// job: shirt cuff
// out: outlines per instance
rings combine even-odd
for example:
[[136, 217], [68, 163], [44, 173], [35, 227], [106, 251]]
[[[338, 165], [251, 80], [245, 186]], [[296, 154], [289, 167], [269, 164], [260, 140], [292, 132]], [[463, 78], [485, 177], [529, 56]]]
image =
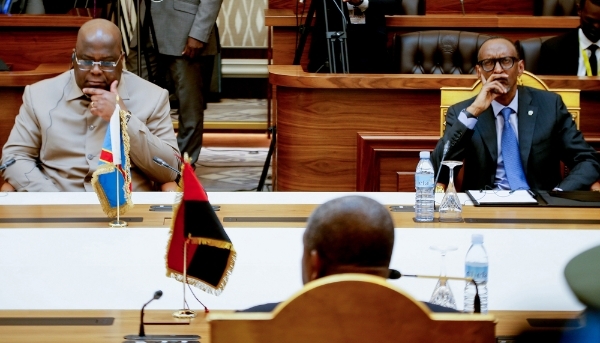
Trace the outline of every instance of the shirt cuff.
[[472, 130], [473, 130], [477, 122], [477, 118], [468, 118], [464, 110], [462, 110], [459, 115], [458, 117], [459, 121], [465, 125], [468, 128]]

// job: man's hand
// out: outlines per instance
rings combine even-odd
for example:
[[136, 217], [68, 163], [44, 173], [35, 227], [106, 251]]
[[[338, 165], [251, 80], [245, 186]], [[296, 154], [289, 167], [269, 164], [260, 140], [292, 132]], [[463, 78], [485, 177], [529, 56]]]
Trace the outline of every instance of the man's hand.
[[504, 84], [508, 79], [508, 75], [504, 73], [498, 74], [493, 73], [487, 80], [481, 75], [482, 87], [474, 102], [466, 109], [476, 117], [477, 117], [486, 109], [490, 106], [491, 102], [498, 97], [508, 92], [507, 88]]
[[15, 192], [16, 190], [10, 183], [6, 182], [4, 182], [0, 188], [0, 191], [3, 192]]
[[119, 98], [118, 103], [121, 109], [127, 111], [127, 110], [122, 100], [118, 95], [117, 89], [118, 81], [114, 80], [110, 87], [110, 92], [103, 89], [95, 88], [84, 88], [82, 91], [90, 97], [91, 101], [88, 106], [92, 114], [100, 117], [104, 120], [108, 122], [115, 110], [117, 102], [117, 98]]
[[204, 47], [205, 43], [191, 37], [188, 37], [186, 45], [183, 52], [182, 53], [183, 56], [187, 56], [191, 59], [193, 59], [200, 54], [201, 51]]

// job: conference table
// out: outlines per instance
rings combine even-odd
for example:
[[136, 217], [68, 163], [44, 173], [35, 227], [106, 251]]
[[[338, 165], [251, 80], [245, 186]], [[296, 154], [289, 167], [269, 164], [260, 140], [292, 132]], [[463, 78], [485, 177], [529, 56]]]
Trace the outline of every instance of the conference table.
[[[313, 193], [208, 192], [211, 204], [221, 206], [217, 213], [234, 245], [237, 255], [235, 268], [223, 293], [219, 297], [194, 289], [195, 296], [213, 312], [243, 309], [259, 304], [284, 300], [302, 288], [300, 259], [302, 254], [302, 236], [307, 217], [321, 203], [343, 195], [359, 194], [373, 198], [390, 209], [396, 228], [395, 243], [391, 266], [405, 274], [439, 275], [441, 255], [430, 246], [456, 246], [457, 250], [446, 255], [446, 269], [449, 276], [463, 276], [464, 260], [473, 233], [483, 234], [489, 258], [489, 310], [497, 319], [496, 336], [514, 335], [525, 329], [530, 329], [527, 318], [575, 318], [584, 307], [571, 293], [564, 279], [563, 270], [569, 260], [582, 251], [600, 244], [598, 210], [591, 208], [496, 207], [474, 207], [463, 193], [459, 195], [463, 204], [464, 223], [414, 223], [413, 216], [414, 193]], [[163, 325], [147, 325], [146, 334], [201, 334], [203, 343], [211, 340], [203, 308], [187, 289], [186, 296], [189, 307], [198, 311], [198, 317], [190, 321], [172, 319], [171, 313], [183, 307], [183, 284], [166, 276], [165, 257], [172, 218], [171, 208], [177, 193], [133, 193], [134, 208], [122, 216], [130, 223], [127, 228], [110, 228], [94, 193], [0, 193], [0, 337], [2, 342], [42, 341], [47, 342], [121, 342], [123, 335], [138, 333], [139, 309], [160, 289], [165, 295], [146, 306], [146, 321]], [[428, 301], [437, 280], [401, 278], [388, 281], [419, 300]], [[463, 281], [449, 281], [459, 310], [463, 308]]]

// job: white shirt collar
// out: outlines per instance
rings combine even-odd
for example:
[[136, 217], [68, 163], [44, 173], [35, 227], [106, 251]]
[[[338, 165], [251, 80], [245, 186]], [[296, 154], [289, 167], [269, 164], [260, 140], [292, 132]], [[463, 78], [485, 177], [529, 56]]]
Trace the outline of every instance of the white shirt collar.
[[[494, 99], [491, 103], [494, 114], [497, 117], [501, 110], [507, 107], [511, 108], [514, 112], [514, 113], [518, 113], [518, 88], [517, 90], [514, 97], [508, 106], [503, 105], [498, 102]], [[514, 86], [517, 87], [517, 85]]]
[[580, 44], [580, 49], [586, 49], [592, 44], [598, 44], [598, 42], [593, 42], [588, 39], [583, 32], [581, 28], [579, 28], [578, 31], [579, 40]]

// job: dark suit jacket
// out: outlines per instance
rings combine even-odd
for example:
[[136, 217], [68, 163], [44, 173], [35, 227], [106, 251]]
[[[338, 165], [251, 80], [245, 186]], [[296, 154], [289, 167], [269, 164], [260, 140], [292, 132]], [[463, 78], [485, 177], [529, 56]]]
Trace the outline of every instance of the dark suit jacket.
[[[347, 18], [347, 41], [350, 71], [354, 73], [385, 73], [389, 71], [390, 62], [387, 50], [387, 34], [385, 16], [402, 13], [402, 0], [370, 0], [368, 8], [365, 12], [365, 24], [351, 24]], [[314, 0], [316, 12], [316, 21], [312, 33], [309, 57], [308, 72], [330, 72], [326, 67], [321, 68], [328, 58], [327, 46], [328, 42], [325, 36], [325, 26], [323, 0]], [[328, 5], [328, 23], [330, 31], [337, 31], [342, 29], [342, 15], [338, 9], [331, 0], [327, 0]], [[346, 2], [342, 9], [346, 17], [348, 16]]]
[[542, 44], [540, 52], [540, 59], [539, 74], [544, 75], [577, 75], [579, 60], [579, 50], [578, 29], [574, 29], [563, 35], [548, 39]]
[[[564, 190], [589, 190], [589, 186], [600, 178], [600, 155], [586, 143], [582, 134], [576, 127], [561, 98], [555, 93], [519, 86], [518, 135], [521, 160], [529, 186], [535, 190], [551, 190], [557, 186]], [[463, 190], [493, 188], [498, 156], [497, 138], [494, 113], [491, 106], [478, 117], [478, 121], [472, 131], [458, 120], [459, 113], [473, 102], [473, 98], [449, 107], [446, 118], [446, 129], [444, 135], [437, 145], [431, 158], [436, 172], [442, 156], [444, 141], [449, 140], [451, 145], [445, 160], [464, 160]], [[570, 170], [570, 174], [561, 181], [560, 167], [561, 159]], [[440, 174], [439, 182], [446, 182], [448, 171], [445, 167]]]
[[[239, 312], [272, 312], [279, 303], [266, 303], [268, 304], [263, 304], [255, 306], [245, 310]], [[443, 313], [456, 313], [460, 311], [449, 308], [433, 304], [427, 302], [423, 302], [432, 312]]]

